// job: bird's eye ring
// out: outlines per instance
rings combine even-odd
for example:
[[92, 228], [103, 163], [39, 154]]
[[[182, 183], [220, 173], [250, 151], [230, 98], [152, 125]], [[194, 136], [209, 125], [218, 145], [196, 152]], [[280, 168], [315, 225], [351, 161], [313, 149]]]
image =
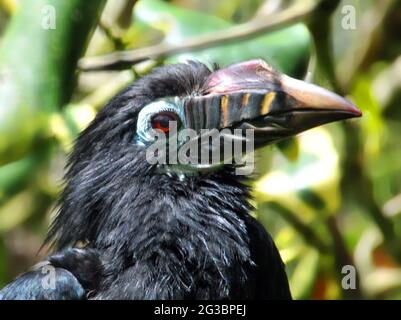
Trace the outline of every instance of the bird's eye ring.
[[164, 133], [168, 133], [170, 130], [172, 124], [176, 123], [176, 127], [179, 128], [180, 124], [180, 119], [178, 115], [174, 112], [168, 111], [163, 111], [153, 115], [150, 120], [151, 126], [154, 129], [158, 129], [164, 132]]

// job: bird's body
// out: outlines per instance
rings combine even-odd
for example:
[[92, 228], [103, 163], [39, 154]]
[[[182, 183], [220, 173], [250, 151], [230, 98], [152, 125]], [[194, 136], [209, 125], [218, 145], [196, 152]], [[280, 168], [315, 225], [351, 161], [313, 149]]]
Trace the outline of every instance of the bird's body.
[[[183, 181], [178, 177], [169, 177], [165, 180], [145, 181], [144, 190], [152, 190], [146, 199], [141, 195], [141, 204], [134, 200], [129, 209], [122, 209], [127, 214], [120, 225], [106, 233], [111, 236], [100, 237], [95, 243], [96, 247], [108, 255], [110, 263], [106, 264], [106, 274], [110, 274], [94, 298], [108, 299], [202, 299], [291, 298], [283, 265], [274, 244], [261, 226], [249, 215], [248, 194], [247, 189], [226, 171], [207, 177], [192, 176]], [[135, 223], [130, 222], [135, 211]]]
[[[110, 101], [78, 139], [69, 161], [65, 188], [60, 200], [60, 210], [46, 239], [53, 242], [57, 252], [47, 260], [60, 276], [51, 294], [43, 285], [43, 280], [48, 274], [42, 272], [40, 267], [23, 275], [0, 292], [4, 299], [48, 298], [60, 299], [291, 299], [290, 292], [284, 266], [274, 242], [265, 230], [250, 214], [252, 209], [248, 187], [242, 183], [243, 177], [236, 175], [234, 165], [220, 165], [206, 171], [173, 169], [165, 170], [146, 161], [146, 134], [139, 135], [138, 113], [154, 101], [170, 97], [200, 97], [211, 94], [214, 87], [219, 93], [226, 84], [227, 74], [210, 71], [205, 65], [193, 62], [159, 68], [136, 82]], [[246, 72], [262, 66], [260, 62], [245, 63]], [[70, 249], [80, 245], [82, 249]]]

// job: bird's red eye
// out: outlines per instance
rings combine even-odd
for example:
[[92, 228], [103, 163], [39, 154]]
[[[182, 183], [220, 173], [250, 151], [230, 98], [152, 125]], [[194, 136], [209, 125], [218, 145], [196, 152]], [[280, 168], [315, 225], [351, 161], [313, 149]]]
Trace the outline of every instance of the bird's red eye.
[[178, 128], [180, 124], [180, 120], [178, 115], [176, 113], [168, 111], [164, 111], [156, 114], [151, 118], [151, 125], [153, 129], [158, 129], [164, 132], [164, 133], [168, 133], [170, 130], [170, 122], [176, 122], [177, 128]]

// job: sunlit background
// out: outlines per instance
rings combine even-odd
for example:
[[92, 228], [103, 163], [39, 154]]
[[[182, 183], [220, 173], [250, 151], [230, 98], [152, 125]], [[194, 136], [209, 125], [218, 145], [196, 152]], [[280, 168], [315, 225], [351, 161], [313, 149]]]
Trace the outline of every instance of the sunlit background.
[[[216, 62], [222, 66], [247, 59], [262, 58], [287, 74], [317, 83], [351, 99], [364, 113], [363, 118], [317, 128], [258, 153], [254, 196], [255, 214], [273, 236], [286, 264], [293, 297], [299, 299], [401, 299], [401, 1], [387, 0], [322, 1], [250, 0], [112, 0], [107, 1], [57, 0], [0, 0], [0, 288], [46, 255], [46, 250], [38, 252], [51, 219], [57, 208], [55, 201], [62, 187], [63, 166], [77, 134], [92, 120], [96, 113], [112, 96], [129, 83], [161, 64], [196, 59], [211, 65]], [[111, 66], [109, 52], [134, 49], [129, 56], [136, 59]], [[351, 273], [347, 265], [356, 267], [355, 289], [347, 288], [350, 282], [343, 278]], [[97, 65], [98, 71], [86, 70]]]

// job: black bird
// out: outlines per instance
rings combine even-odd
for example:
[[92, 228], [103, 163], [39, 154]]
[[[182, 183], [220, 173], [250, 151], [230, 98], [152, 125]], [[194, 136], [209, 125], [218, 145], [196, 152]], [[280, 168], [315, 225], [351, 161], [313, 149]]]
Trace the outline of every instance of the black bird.
[[[191, 164], [152, 164], [147, 161], [146, 150], [156, 142], [153, 134], [157, 128], [167, 134], [171, 123], [177, 124], [178, 132], [186, 128], [191, 128], [201, 135], [200, 129], [253, 129], [255, 148], [263, 146], [316, 126], [335, 121], [360, 116], [360, 111], [349, 101], [320, 87], [280, 74], [262, 60], [239, 63], [225, 68], [211, 70], [202, 63], [191, 62], [160, 67], [135, 82], [112, 99], [100, 112], [78, 139], [68, 162], [65, 188], [60, 198], [60, 209], [49, 231], [46, 242], [53, 243], [56, 253], [5, 287], [0, 293], [2, 299], [291, 299], [285, 268], [273, 240], [260, 224], [251, 216], [250, 193], [241, 176], [236, 175], [236, 165], [217, 163], [207, 165]], [[218, 137], [231, 137], [227, 132]]]

